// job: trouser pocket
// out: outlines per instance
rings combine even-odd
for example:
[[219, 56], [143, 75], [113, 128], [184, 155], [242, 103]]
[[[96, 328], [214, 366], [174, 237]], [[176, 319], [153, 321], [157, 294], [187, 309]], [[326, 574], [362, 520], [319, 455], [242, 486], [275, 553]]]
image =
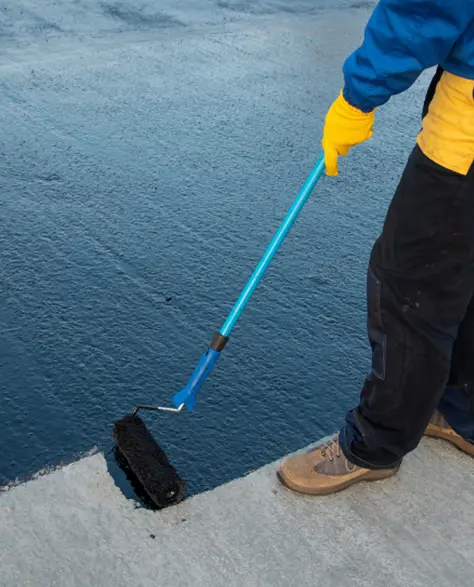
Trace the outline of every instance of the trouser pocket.
[[376, 276], [369, 266], [367, 280], [367, 294], [368, 316], [368, 333], [372, 351], [372, 373], [379, 379], [384, 380], [386, 372], [386, 334], [384, 331], [381, 308], [381, 282]]

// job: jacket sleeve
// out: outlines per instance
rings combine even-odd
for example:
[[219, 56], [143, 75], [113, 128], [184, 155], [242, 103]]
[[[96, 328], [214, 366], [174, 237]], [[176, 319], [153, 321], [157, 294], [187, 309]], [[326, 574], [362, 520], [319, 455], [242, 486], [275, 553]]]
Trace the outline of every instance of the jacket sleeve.
[[438, 64], [448, 56], [456, 42], [469, 24], [471, 18], [463, 3], [467, 0], [380, 0], [375, 9], [367, 25], [362, 45], [348, 57], [343, 67], [345, 85], [344, 96], [349, 103], [363, 111], [368, 112], [388, 101], [392, 95], [398, 94], [406, 90], [413, 84], [423, 71]]

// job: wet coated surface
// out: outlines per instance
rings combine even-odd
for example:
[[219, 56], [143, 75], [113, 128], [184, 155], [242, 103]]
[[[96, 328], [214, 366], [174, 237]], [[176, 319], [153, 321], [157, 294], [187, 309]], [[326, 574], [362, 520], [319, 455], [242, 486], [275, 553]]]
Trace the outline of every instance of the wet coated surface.
[[[184, 384], [210, 339], [218, 329], [318, 155], [324, 114], [340, 88], [342, 60], [359, 42], [373, 2], [284, 1], [186, 1], [105, 1], [0, 0], [0, 391], [2, 398], [0, 437], [0, 484], [70, 459], [96, 445], [105, 452], [112, 448], [112, 424], [139, 403], [165, 403]], [[344, 162], [339, 179], [323, 178], [248, 307], [214, 373], [199, 395], [196, 412], [144, 418], [193, 493], [225, 482], [335, 430], [356, 398], [370, 361], [365, 331], [365, 270], [372, 242], [377, 234], [394, 187], [417, 132], [426, 80], [378, 112], [376, 138]]]

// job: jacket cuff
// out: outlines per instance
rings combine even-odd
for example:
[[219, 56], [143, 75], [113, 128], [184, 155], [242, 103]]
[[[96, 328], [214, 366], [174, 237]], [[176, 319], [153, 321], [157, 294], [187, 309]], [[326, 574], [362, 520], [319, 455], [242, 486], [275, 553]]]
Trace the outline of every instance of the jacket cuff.
[[354, 99], [346, 83], [343, 89], [343, 96], [346, 101], [353, 107], [357, 109], [366, 114], [368, 114], [374, 111], [374, 107], [365, 105]]

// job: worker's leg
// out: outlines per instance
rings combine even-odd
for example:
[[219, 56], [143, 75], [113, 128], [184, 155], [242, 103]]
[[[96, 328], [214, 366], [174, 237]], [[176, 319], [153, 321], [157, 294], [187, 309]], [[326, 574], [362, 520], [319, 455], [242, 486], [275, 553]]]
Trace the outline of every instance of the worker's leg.
[[474, 292], [474, 169], [467, 177], [456, 174], [441, 167], [427, 159], [417, 147], [412, 154], [389, 209], [383, 231], [373, 248], [368, 275], [368, 330], [373, 353], [371, 374], [366, 380], [361, 394], [359, 406], [349, 412], [340, 435], [341, 448], [349, 461], [361, 467], [376, 469], [396, 466], [406, 454], [417, 446], [438, 403], [449, 418], [449, 393], [441, 402], [448, 383], [454, 344], [459, 334], [459, 374], [469, 365], [469, 346], [463, 346], [462, 339], [472, 333], [472, 324], [460, 330]]
[[452, 428], [465, 439], [474, 442], [474, 298], [473, 298], [460, 328], [458, 336], [454, 346], [450, 378], [447, 389], [443, 396], [438, 408]]

